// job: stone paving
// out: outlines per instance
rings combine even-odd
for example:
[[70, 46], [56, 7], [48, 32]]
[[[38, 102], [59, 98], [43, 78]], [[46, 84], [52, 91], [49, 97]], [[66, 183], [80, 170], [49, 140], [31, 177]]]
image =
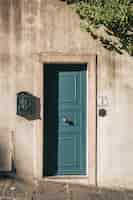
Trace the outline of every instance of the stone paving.
[[36, 184], [28, 184], [16, 179], [0, 179], [0, 200], [133, 200], [133, 191], [131, 190], [126, 190], [122, 189], [118, 190], [102, 188], [95, 187], [89, 186], [90, 187], [77, 185], [76, 184], [58, 183], [46, 181], [39, 182], [35, 185]]

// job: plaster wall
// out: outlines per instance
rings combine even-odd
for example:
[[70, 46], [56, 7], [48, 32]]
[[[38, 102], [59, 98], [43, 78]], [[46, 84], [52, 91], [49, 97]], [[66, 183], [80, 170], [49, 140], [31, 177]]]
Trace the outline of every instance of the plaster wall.
[[[133, 115], [133, 63], [132, 58], [127, 55], [119, 55], [114, 52], [109, 52], [102, 47], [99, 41], [93, 40], [89, 34], [80, 30], [80, 20], [75, 14], [65, 3], [58, 0], [22, 0], [0, 0], [0, 88], [0, 95], [1, 99], [0, 110], [0, 133], [10, 134], [14, 134], [15, 158], [15, 164], [18, 175], [31, 178], [35, 177], [36, 131], [35, 132], [36, 121], [29, 121], [16, 115], [16, 93], [25, 90], [33, 94], [35, 93], [36, 85], [35, 86], [36, 68], [37, 67], [34, 57], [41, 52], [54, 52], [90, 54], [98, 54], [97, 67], [97, 153], [97, 179], [98, 185], [131, 187], [133, 189], [133, 161], [132, 157], [133, 147], [133, 137], [132, 133], [133, 127], [132, 119]], [[107, 111], [107, 115], [103, 118], [98, 115], [99, 108], [105, 107]]]

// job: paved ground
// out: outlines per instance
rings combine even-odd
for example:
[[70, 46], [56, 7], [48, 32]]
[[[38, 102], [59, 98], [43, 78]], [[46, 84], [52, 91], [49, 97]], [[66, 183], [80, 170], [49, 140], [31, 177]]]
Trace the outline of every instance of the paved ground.
[[14, 179], [0, 179], [0, 200], [133, 200], [133, 191], [129, 190], [117, 190], [91, 187], [75, 185], [63, 183], [40, 182], [35, 186], [35, 185], [28, 184], [18, 180]]

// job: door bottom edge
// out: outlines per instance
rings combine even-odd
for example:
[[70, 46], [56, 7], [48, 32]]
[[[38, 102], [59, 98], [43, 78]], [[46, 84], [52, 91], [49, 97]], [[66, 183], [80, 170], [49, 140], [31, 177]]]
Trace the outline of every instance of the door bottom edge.
[[74, 179], [72, 178], [77, 179], [84, 179], [88, 178], [88, 175], [58, 175], [54, 176], [45, 176], [41, 179], [47, 179], [45, 178], [50, 179]]

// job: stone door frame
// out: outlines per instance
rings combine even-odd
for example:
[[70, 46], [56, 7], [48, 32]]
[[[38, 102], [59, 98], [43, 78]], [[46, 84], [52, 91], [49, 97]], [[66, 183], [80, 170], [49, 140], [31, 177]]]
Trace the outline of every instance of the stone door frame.
[[43, 117], [43, 106], [45, 102], [44, 103], [43, 94], [43, 69], [45, 64], [52, 63], [75, 63], [86, 64], [87, 66], [87, 120], [87, 130], [86, 128], [87, 136], [87, 158], [88, 162], [87, 166], [87, 170], [89, 173], [89, 175], [87, 175], [88, 181], [89, 184], [93, 184], [96, 185], [97, 181], [97, 139], [96, 135], [97, 119], [96, 115], [97, 111], [96, 106], [97, 92], [96, 94], [97, 88], [96, 84], [97, 80], [97, 65], [96, 61], [97, 59], [96, 55], [85, 54], [61, 53], [46, 53], [44, 52], [34, 56], [34, 58], [36, 58], [35, 62], [34, 75], [34, 95], [35, 95], [40, 98], [41, 111], [40, 115], [40, 119], [39, 119], [35, 121], [34, 136], [34, 177], [39, 179], [43, 178], [43, 137], [44, 133], [43, 128], [43, 121], [45, 120]]

